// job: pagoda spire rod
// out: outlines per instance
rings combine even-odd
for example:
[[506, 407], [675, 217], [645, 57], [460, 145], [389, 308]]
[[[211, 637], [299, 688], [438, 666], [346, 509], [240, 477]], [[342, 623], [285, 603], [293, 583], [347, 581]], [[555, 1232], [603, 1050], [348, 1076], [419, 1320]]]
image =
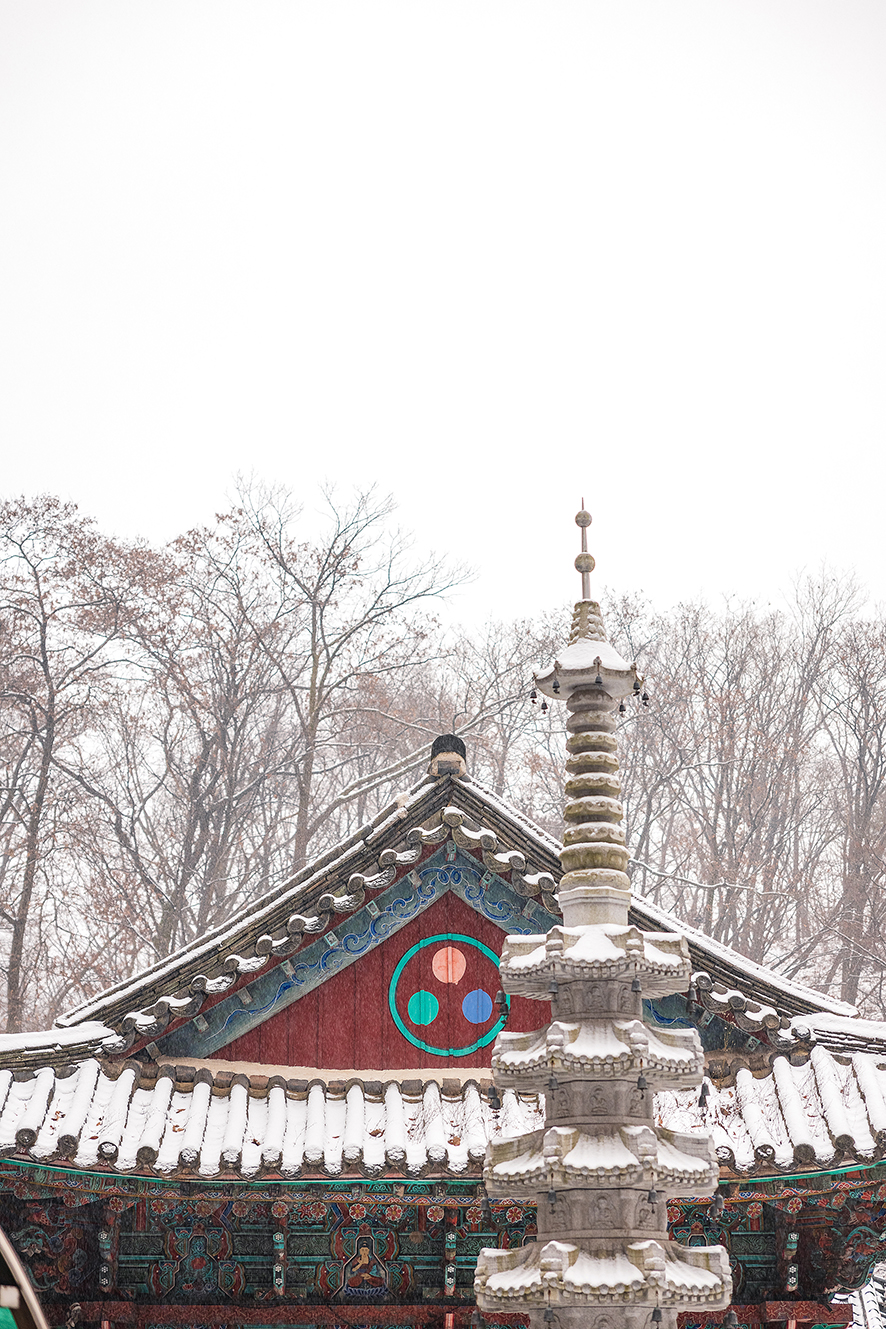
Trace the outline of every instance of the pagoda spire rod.
[[581, 553], [576, 557], [575, 564], [576, 569], [580, 572], [582, 589], [581, 594], [583, 601], [590, 601], [590, 574], [596, 564], [592, 555], [588, 552], [587, 541], [587, 529], [592, 521], [591, 514], [585, 509], [583, 497], [582, 506], [575, 518], [576, 524], [581, 528]]

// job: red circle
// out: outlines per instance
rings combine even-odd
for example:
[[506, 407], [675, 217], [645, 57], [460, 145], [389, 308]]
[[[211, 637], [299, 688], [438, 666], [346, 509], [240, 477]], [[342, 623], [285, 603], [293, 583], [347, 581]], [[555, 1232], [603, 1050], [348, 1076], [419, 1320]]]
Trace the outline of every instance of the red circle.
[[432, 962], [432, 971], [434, 975], [441, 983], [458, 984], [464, 976], [466, 969], [466, 960], [462, 950], [452, 946], [447, 946], [435, 951]]

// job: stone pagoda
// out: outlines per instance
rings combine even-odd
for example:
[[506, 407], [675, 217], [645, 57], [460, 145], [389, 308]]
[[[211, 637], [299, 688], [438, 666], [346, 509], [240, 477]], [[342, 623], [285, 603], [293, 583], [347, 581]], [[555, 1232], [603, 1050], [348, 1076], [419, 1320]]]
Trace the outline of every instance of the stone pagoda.
[[644, 1329], [654, 1323], [676, 1329], [678, 1311], [716, 1312], [730, 1305], [731, 1285], [728, 1257], [722, 1246], [684, 1247], [668, 1240], [667, 1198], [713, 1195], [719, 1168], [707, 1133], [682, 1134], [655, 1124], [654, 1091], [699, 1086], [703, 1072], [702, 1048], [695, 1029], [664, 1029], [644, 1021], [642, 1001], [688, 990], [691, 968], [685, 939], [673, 934], [643, 932], [628, 923], [630, 888], [615, 734], [615, 711], [643, 687], [635, 665], [628, 665], [607, 640], [599, 606], [590, 597], [590, 573], [595, 565], [585, 538], [592, 516], [582, 508], [575, 519], [582, 531], [582, 551], [575, 560], [582, 577], [582, 597], [575, 607], [569, 643], [552, 665], [534, 677], [537, 690], [567, 703], [568, 753], [560, 903], [563, 921], [542, 936], [512, 935], [505, 942], [501, 962], [501, 984], [507, 993], [551, 1002], [552, 1022], [533, 1033], [500, 1032], [491, 1063], [496, 1086], [546, 1098], [543, 1129], [488, 1145], [484, 1177], [488, 1194], [537, 1203], [538, 1240], [519, 1248], [481, 1250], [474, 1281], [480, 1311], [529, 1313], [534, 1329], [553, 1322], [563, 1329]]

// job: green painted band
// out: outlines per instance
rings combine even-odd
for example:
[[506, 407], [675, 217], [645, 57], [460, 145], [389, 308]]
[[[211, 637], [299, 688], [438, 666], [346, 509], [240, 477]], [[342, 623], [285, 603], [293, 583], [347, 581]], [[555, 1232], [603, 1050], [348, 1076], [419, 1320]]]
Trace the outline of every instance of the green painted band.
[[[414, 955], [428, 946], [442, 942], [461, 942], [477, 949], [489, 958], [498, 969], [500, 961], [498, 956], [488, 947], [471, 937], [461, 934], [436, 934], [424, 939], [409, 949], [401, 958], [392, 975], [389, 987], [389, 1006], [392, 1017], [398, 1029], [411, 1044], [433, 1055], [444, 1057], [455, 1056], [459, 1057], [468, 1055], [491, 1043], [505, 1025], [507, 1015], [502, 1015], [497, 1023], [483, 1036], [470, 1045], [459, 1049], [435, 1047], [418, 1038], [408, 1030], [399, 1014], [396, 1004], [397, 984], [405, 966]], [[510, 1009], [510, 997], [506, 996], [507, 1005]]]
[[[257, 1191], [261, 1188], [276, 1194], [279, 1188], [322, 1189], [333, 1197], [327, 1202], [334, 1203], [343, 1198], [351, 1198], [355, 1184], [360, 1186], [362, 1192], [381, 1193], [387, 1202], [427, 1200], [431, 1204], [439, 1202], [436, 1193], [442, 1180], [415, 1181], [404, 1178], [391, 1178], [379, 1182], [362, 1177], [337, 1183], [327, 1178], [300, 1178], [261, 1181], [260, 1186], [247, 1179], [200, 1178], [199, 1187], [223, 1187], [240, 1192]], [[139, 1182], [137, 1194], [145, 1194], [151, 1185], [163, 1196], [168, 1198], [170, 1189], [182, 1178], [150, 1177], [143, 1174], [89, 1171], [29, 1160], [3, 1158], [0, 1162], [0, 1180], [15, 1176], [5, 1168], [16, 1168], [19, 1172], [40, 1171], [57, 1173], [62, 1177], [80, 1177], [117, 1183], [113, 1188], [83, 1187], [99, 1196], [105, 1189], [126, 1190], [125, 1182]], [[468, 1206], [479, 1204], [477, 1193], [478, 1178], [468, 1180], [444, 1179], [447, 1198], [454, 1195], [458, 1203]], [[496, 1211], [511, 1205], [533, 1208], [520, 1198], [497, 1198], [490, 1203]], [[393, 1191], [394, 1186], [406, 1188], [403, 1196]], [[43, 1183], [36, 1181], [32, 1185], [38, 1187]]]
[[[19, 1173], [42, 1171], [67, 1176], [111, 1181], [117, 1184], [115, 1189], [126, 1190], [125, 1183], [139, 1183], [139, 1190], [155, 1187], [165, 1194], [181, 1179], [149, 1176], [145, 1174], [76, 1169], [42, 1161], [5, 1157], [0, 1160], [0, 1179], [14, 1175], [10, 1170], [15, 1168]], [[356, 1183], [365, 1191], [385, 1191], [395, 1185], [404, 1185], [410, 1194], [433, 1189], [441, 1184], [438, 1180], [424, 1182], [401, 1178], [391, 1178], [379, 1183], [363, 1177], [338, 1183], [327, 1178], [263, 1179], [261, 1185], [268, 1190], [284, 1188], [321, 1189], [346, 1196]], [[886, 1166], [880, 1161], [870, 1165], [858, 1164], [812, 1172], [757, 1177], [721, 1176], [721, 1183], [732, 1183], [743, 1187], [795, 1180], [809, 1180], [843, 1175], [851, 1172], [875, 1174], [866, 1181], [860, 1177], [858, 1185], [886, 1180]], [[259, 1188], [254, 1181], [233, 1179], [200, 1178], [200, 1187], [226, 1187], [233, 1190], [254, 1191]], [[457, 1190], [471, 1191], [464, 1203], [476, 1203], [477, 1178], [461, 1180], [445, 1178], [447, 1194]], [[497, 1199], [493, 1202], [496, 1210], [511, 1204], [532, 1208], [523, 1198]], [[680, 1197], [684, 1202], [709, 1206], [710, 1196], [698, 1197]], [[742, 1204], [745, 1197], [734, 1196], [728, 1201], [732, 1205]]]

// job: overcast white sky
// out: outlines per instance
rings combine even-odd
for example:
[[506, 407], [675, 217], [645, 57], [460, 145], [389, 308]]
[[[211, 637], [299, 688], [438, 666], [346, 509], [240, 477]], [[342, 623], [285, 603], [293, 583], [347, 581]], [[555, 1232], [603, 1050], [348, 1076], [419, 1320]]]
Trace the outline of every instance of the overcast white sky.
[[392, 490], [419, 542], [467, 558], [479, 575], [455, 609], [461, 617], [532, 612], [578, 595], [573, 516], [583, 493], [594, 515], [595, 585], [648, 592], [661, 605], [698, 592], [775, 598], [803, 566], [854, 566], [875, 597], [886, 599], [884, 462], [886, 275], [886, 7], [881, 0], [502, 0], [107, 0], [5, 0], [0, 5], [0, 486], [5, 494], [50, 490], [72, 498], [117, 534], [163, 539], [212, 516], [241, 469], [290, 485], [313, 508], [322, 479]]

